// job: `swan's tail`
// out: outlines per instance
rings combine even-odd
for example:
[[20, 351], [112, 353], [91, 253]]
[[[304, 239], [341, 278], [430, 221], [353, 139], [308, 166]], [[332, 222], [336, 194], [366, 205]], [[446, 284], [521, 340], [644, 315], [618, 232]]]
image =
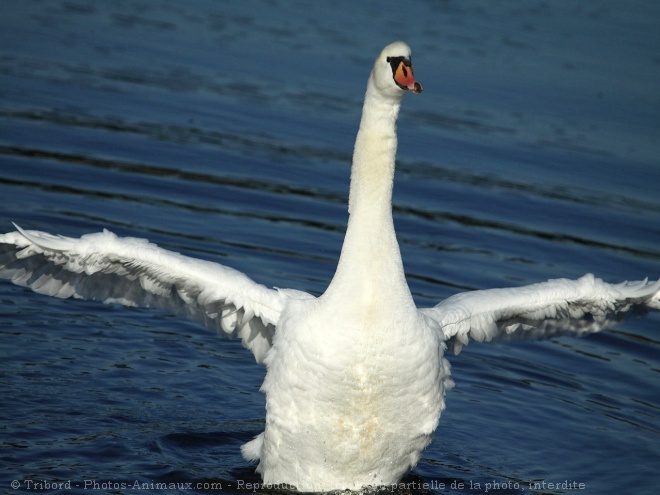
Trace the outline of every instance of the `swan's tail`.
[[246, 460], [251, 461], [259, 461], [261, 456], [261, 452], [264, 440], [264, 431], [258, 435], [252, 440], [241, 446], [241, 451], [242, 455]]

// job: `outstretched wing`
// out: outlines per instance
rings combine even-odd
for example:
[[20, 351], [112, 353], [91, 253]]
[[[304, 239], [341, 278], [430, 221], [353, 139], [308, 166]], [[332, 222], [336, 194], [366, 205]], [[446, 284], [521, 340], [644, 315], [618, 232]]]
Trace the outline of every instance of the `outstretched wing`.
[[558, 333], [567, 332], [581, 334], [599, 331], [617, 321], [623, 312], [633, 309], [660, 308], [660, 280], [653, 282], [644, 281], [609, 284], [588, 274], [577, 280], [559, 279], [517, 288], [494, 289], [460, 293], [448, 298], [432, 308], [420, 309], [422, 313], [440, 325], [445, 338], [456, 354], [472, 339], [479, 342], [505, 338], [513, 334], [519, 334], [521, 338], [542, 338]]
[[165, 250], [143, 239], [118, 237], [109, 231], [85, 235], [78, 239], [52, 235], [36, 231], [24, 231], [17, 226], [18, 232], [0, 235], [0, 278], [6, 278], [19, 285], [27, 286], [39, 293], [62, 298], [72, 297], [133, 306], [165, 309], [201, 322], [227, 336], [240, 338], [245, 346], [253, 352], [257, 361], [261, 362], [270, 347], [277, 322], [286, 299], [298, 291], [270, 289], [253, 281], [241, 272], [219, 264], [195, 259]]

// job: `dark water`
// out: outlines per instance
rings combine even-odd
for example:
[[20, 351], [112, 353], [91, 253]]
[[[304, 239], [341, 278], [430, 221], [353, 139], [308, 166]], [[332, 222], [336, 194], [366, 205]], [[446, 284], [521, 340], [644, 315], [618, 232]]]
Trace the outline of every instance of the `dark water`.
[[[146, 237], [166, 248], [233, 266], [265, 284], [322, 292], [334, 270], [346, 220], [349, 163], [366, 80], [375, 54], [388, 42], [404, 38], [414, 49], [415, 73], [426, 92], [405, 98], [399, 125], [400, 145], [395, 191], [395, 221], [410, 283], [419, 304], [426, 307], [458, 291], [523, 284], [592, 272], [609, 281], [660, 277], [660, 6], [650, 1], [606, 2], [323, 2], [3, 1], [0, 10], [0, 231], [12, 230], [12, 224], [74, 236], [107, 228], [121, 235]], [[239, 454], [239, 447], [263, 429], [264, 401], [258, 390], [265, 372], [237, 342], [224, 341], [204, 329], [166, 314], [50, 299], [4, 283], [0, 284], [1, 406], [0, 491], [11, 492], [11, 480], [19, 481], [19, 491], [133, 493], [135, 481], [165, 494], [155, 483], [190, 482], [201, 492], [242, 492], [259, 479]], [[585, 339], [563, 338], [541, 343], [473, 344], [452, 361], [456, 383], [433, 443], [408, 481], [440, 493], [574, 493], [656, 494], [660, 459], [658, 313]], [[582, 483], [569, 490], [549, 483]], [[531, 490], [529, 481], [547, 484]], [[70, 481], [72, 490], [54, 484]]]

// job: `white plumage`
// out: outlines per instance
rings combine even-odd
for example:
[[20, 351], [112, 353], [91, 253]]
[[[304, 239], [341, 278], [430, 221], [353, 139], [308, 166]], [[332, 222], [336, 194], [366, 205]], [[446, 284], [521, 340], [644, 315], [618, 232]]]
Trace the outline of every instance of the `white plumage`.
[[317, 298], [298, 290], [266, 288], [232, 268], [166, 251], [142, 239], [120, 238], [107, 231], [75, 239], [22, 229], [0, 236], [0, 276], [45, 295], [89, 299], [132, 306], [163, 308], [191, 318], [241, 341], [268, 370], [263, 386], [267, 399], [266, 431], [242, 448], [246, 458], [259, 461], [258, 469], [266, 483], [292, 485], [305, 492], [393, 484], [418, 462], [438, 423], [446, 390], [451, 387], [449, 363], [442, 356], [448, 344], [456, 353], [471, 340], [488, 341], [519, 332], [534, 339], [560, 332], [583, 333], [597, 331], [612, 323], [612, 317], [635, 306], [660, 309], [660, 281], [608, 284], [588, 274], [576, 281], [560, 279], [518, 288], [485, 290], [458, 294], [431, 308], [416, 309], [405, 276], [391, 216], [391, 199], [397, 141], [395, 124], [404, 91], [422, 92], [422, 86], [413, 78], [409, 47], [400, 41], [387, 46], [377, 58], [368, 83], [361, 123], [355, 145], [349, 202], [349, 220], [338, 268], [325, 293]]

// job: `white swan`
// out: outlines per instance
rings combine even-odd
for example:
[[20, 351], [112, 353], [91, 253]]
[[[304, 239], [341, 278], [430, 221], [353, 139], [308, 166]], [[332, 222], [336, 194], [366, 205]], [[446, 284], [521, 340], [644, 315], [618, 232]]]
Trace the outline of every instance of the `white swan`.
[[391, 198], [397, 142], [395, 124], [402, 96], [409, 90], [419, 94], [423, 89], [413, 76], [410, 48], [400, 41], [387, 46], [377, 58], [368, 83], [360, 128], [355, 144], [349, 202], [350, 218], [337, 270], [325, 293], [317, 298], [300, 291], [266, 288], [232, 268], [171, 253], [141, 239], [119, 238], [107, 231], [75, 239], [27, 230], [0, 235], [0, 276], [51, 296], [84, 298], [133, 306], [160, 307], [200, 320], [224, 333], [240, 339], [268, 369], [263, 388], [267, 398], [266, 431], [243, 447], [245, 457], [257, 460], [265, 484], [285, 484], [308, 492], [393, 484], [418, 462], [438, 423], [446, 390], [452, 386], [449, 365], [443, 356], [447, 341], [458, 351], [468, 340], [487, 341], [518, 329], [541, 333], [569, 330], [577, 332], [596, 331], [607, 325], [611, 316], [636, 304], [660, 309], [660, 283], [636, 282], [610, 285], [588, 274], [577, 281], [555, 280], [519, 288], [478, 291], [454, 295], [433, 308], [417, 309], [405, 278], [391, 214]]

